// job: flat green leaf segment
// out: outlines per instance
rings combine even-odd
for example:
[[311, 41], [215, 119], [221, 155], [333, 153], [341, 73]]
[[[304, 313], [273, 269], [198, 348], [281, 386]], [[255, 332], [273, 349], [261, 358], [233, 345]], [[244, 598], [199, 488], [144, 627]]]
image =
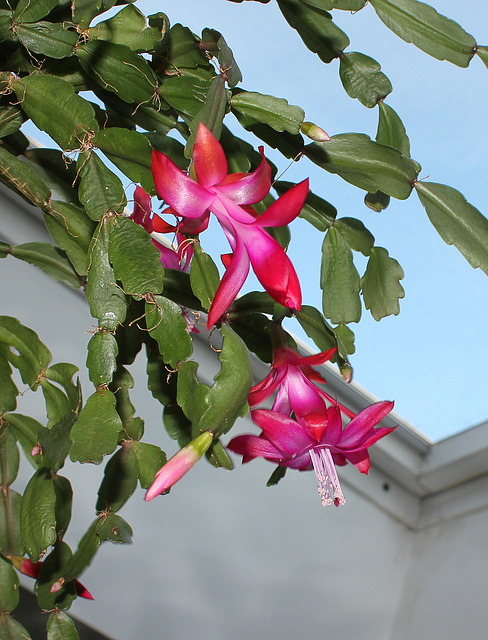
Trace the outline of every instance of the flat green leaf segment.
[[300, 130], [300, 125], [304, 119], [304, 111], [299, 107], [291, 105], [285, 100], [253, 92], [239, 91], [233, 95], [230, 101], [231, 108], [241, 114], [244, 118], [267, 124], [277, 131], [287, 131], [292, 134], [298, 134]]
[[37, 562], [45, 553], [49, 546], [53, 544], [56, 539], [56, 529], [55, 522], [56, 518], [55, 509], [56, 498], [53, 480], [48, 469], [39, 469], [31, 479], [26, 488], [22, 499], [21, 514], [21, 523], [24, 544], [27, 552], [32, 561]]
[[92, 134], [98, 130], [98, 125], [92, 105], [76, 94], [70, 83], [58, 77], [46, 75], [32, 75], [15, 81], [13, 88], [26, 113], [39, 128], [47, 133], [59, 146], [63, 150], [71, 150], [79, 148], [86, 144]]
[[388, 28], [405, 41], [413, 44], [435, 58], [448, 61], [460, 67], [467, 67], [475, 53], [476, 41], [456, 22], [440, 14], [432, 7], [416, 0], [369, 0], [378, 16]]
[[448, 186], [436, 183], [418, 182], [415, 187], [420, 200], [425, 209], [432, 224], [445, 242], [456, 247], [474, 268], [480, 268], [488, 275], [488, 220], [473, 205], [469, 204], [460, 192]]
[[47, 348], [39, 339], [36, 333], [30, 329], [24, 326], [17, 320], [8, 316], [0, 316], [0, 356], [13, 366], [19, 370], [23, 382], [33, 389], [37, 388], [39, 378], [44, 369], [48, 366], [51, 360], [51, 353]]
[[398, 262], [389, 256], [387, 251], [380, 247], [375, 247], [371, 249], [371, 253], [365, 273], [361, 280], [361, 284], [363, 297], [366, 308], [370, 310], [375, 320], [379, 321], [382, 318], [392, 314], [397, 316], [400, 311], [399, 299], [404, 297], [404, 291], [399, 282], [404, 277], [404, 273]]
[[304, 43], [312, 52], [316, 53], [323, 62], [328, 63], [339, 56], [349, 44], [349, 39], [346, 34], [333, 23], [331, 15], [322, 9], [300, 0], [278, 0], [279, 7], [290, 26], [297, 30]]
[[116, 401], [114, 396], [109, 390], [104, 390], [100, 393], [96, 392], [88, 399], [71, 431], [71, 438], [73, 442], [70, 451], [71, 461], [88, 462], [99, 464], [102, 460], [104, 455], [112, 453], [116, 448], [120, 433], [123, 427], [121, 420], [115, 408]]
[[339, 74], [344, 87], [349, 96], [353, 98], [357, 98], [366, 107], [371, 108], [375, 106], [379, 101], [384, 99], [392, 90], [392, 85], [386, 76], [381, 70], [380, 64], [373, 59], [361, 53], [352, 52], [350, 53], [344, 53], [340, 58], [340, 65]]
[[316, 164], [331, 173], [337, 174], [350, 183], [371, 193], [381, 191], [393, 197], [400, 199], [407, 199], [411, 192], [413, 183], [418, 177], [419, 165], [413, 161], [404, 157], [395, 149], [386, 147], [373, 141], [367, 135], [351, 133], [333, 136], [328, 142], [318, 143], [313, 143], [305, 147], [304, 154]]
[[334, 228], [331, 228], [324, 239], [322, 250], [321, 287], [323, 291], [323, 307], [324, 315], [334, 323], [341, 323], [358, 322], [361, 316], [361, 304], [359, 295], [360, 287], [360, 277], [353, 263], [352, 250], [343, 235]]

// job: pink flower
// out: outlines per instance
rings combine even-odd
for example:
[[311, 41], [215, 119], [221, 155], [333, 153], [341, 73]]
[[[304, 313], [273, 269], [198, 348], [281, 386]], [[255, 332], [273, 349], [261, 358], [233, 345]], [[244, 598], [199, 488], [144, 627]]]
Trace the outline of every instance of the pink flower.
[[167, 491], [177, 482], [193, 467], [209, 448], [213, 439], [213, 434], [208, 431], [201, 434], [184, 447], [169, 460], [157, 473], [154, 481], [146, 493], [145, 500], [149, 501], [161, 494]]
[[[262, 403], [273, 393], [278, 389], [272, 410], [288, 416], [294, 415], [302, 418], [309, 414], [315, 414], [324, 413], [326, 406], [325, 400], [337, 405], [334, 399], [313, 383], [320, 383], [325, 384], [326, 380], [316, 371], [311, 367], [330, 360], [337, 348], [333, 348], [326, 351], [312, 356], [302, 357], [292, 348], [284, 346], [275, 349], [273, 353], [273, 361], [271, 370], [267, 377], [251, 389], [248, 400], [252, 410]], [[338, 405], [342, 412], [350, 418], [354, 417], [354, 413], [341, 405]]]
[[335, 465], [344, 465], [350, 461], [361, 472], [367, 474], [370, 466], [368, 448], [394, 429], [384, 427], [374, 428], [393, 408], [393, 402], [378, 402], [366, 408], [356, 415], [343, 430], [342, 424], [341, 411], [337, 405], [330, 406], [325, 412], [316, 414], [309, 412], [303, 417], [297, 416], [296, 420], [275, 411], [267, 410], [255, 410], [251, 412], [252, 419], [262, 430], [261, 435], [243, 435], [233, 438], [227, 446], [230, 450], [243, 456], [243, 463], [257, 457], [262, 457], [281, 466], [304, 470], [314, 469], [317, 479], [319, 492], [324, 506], [334, 503], [337, 507], [345, 502]]
[[290, 308], [299, 310], [301, 305], [301, 294], [299, 282], [292, 264], [282, 248], [266, 231], [266, 227], [284, 226], [297, 217], [303, 205], [308, 192], [308, 179], [296, 185], [278, 199], [259, 217], [250, 206], [260, 201], [268, 194], [271, 184], [271, 169], [264, 159], [262, 146], [260, 151], [263, 158], [258, 168], [250, 174], [237, 173], [227, 175], [228, 165], [222, 146], [206, 126], [200, 122], [194, 146], [193, 165], [196, 181], [182, 171], [166, 155], [153, 150], [152, 170], [156, 188], [160, 196], [183, 219], [186, 230], [192, 222], [201, 230], [207, 226], [209, 210], [216, 216], [232, 248], [232, 253], [225, 261], [226, 271], [209, 310], [208, 327], [214, 325], [236, 297], [248, 274], [250, 265], [266, 291], [279, 303]]

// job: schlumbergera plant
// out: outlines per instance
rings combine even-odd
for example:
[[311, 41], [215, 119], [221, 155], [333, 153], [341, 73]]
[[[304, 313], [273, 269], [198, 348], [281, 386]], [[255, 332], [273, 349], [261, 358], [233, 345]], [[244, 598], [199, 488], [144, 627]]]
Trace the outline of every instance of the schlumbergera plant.
[[[18, 571], [35, 579], [39, 607], [52, 611], [47, 623], [48, 639], [79, 637], [66, 611], [77, 596], [91, 597], [78, 580], [103, 541], [131, 542], [131, 526], [117, 513], [140, 484], [149, 500], [165, 492], [205, 455], [215, 467], [233, 468], [226, 446], [247, 461], [260, 456], [278, 465], [269, 482], [276, 483], [288, 468], [315, 470], [323, 504], [345, 504], [336, 466], [350, 462], [365, 474], [369, 467], [368, 448], [392, 429], [377, 425], [392, 410], [392, 402], [378, 402], [355, 414], [324, 391], [324, 377], [312, 367], [335, 361], [347, 383], [353, 374], [348, 357], [354, 350], [354, 336], [347, 324], [360, 320], [361, 298], [376, 320], [399, 311], [403, 270], [358, 219], [337, 217], [335, 207], [310, 191], [307, 180], [295, 185], [276, 179], [277, 169], [265, 156], [272, 147], [288, 160], [312, 163], [365, 191], [365, 204], [378, 212], [386, 208], [391, 197], [404, 200], [415, 190], [435, 228], [446, 242], [455, 245], [472, 265], [488, 272], [488, 221], [453, 188], [418, 180], [420, 165], [409, 156], [409, 140], [400, 118], [385, 100], [393, 88], [376, 61], [361, 53], [348, 51], [349, 37], [334, 24], [331, 11], [360, 11], [367, 0], [276, 0], [285, 19], [324, 64], [339, 59], [339, 75], [347, 95], [379, 113], [376, 141], [361, 132], [328, 136], [321, 126], [306, 121], [303, 110], [280, 98], [243, 89], [241, 72], [223, 35], [208, 27], [198, 36], [160, 11], [146, 18], [133, 3], [103, 0], [0, 0], [0, 177], [2, 182], [38, 209], [53, 243], [32, 242], [13, 246], [0, 242], [0, 257], [27, 261], [68, 286], [82, 289], [97, 325], [88, 344], [87, 369], [94, 389], [81, 389], [75, 365], [51, 362], [51, 354], [32, 329], [7, 316], [0, 317], [0, 466], [2, 493], [0, 504], [0, 637], [29, 638], [27, 631], [10, 614], [18, 603]], [[457, 24], [417, 0], [369, 0], [381, 21], [399, 36], [434, 57], [466, 68], [475, 54], [488, 64], [488, 52]], [[287, 226], [299, 215], [324, 236], [320, 285], [324, 294], [322, 310], [302, 305], [299, 278], [285, 251], [291, 236]], [[99, 464], [108, 458], [93, 517], [75, 552], [62, 540], [70, 522], [73, 491], [69, 479], [59, 474], [68, 456], [74, 462]], [[148, 389], [164, 407], [163, 424], [181, 448], [168, 462], [158, 444], [143, 442], [144, 426], [129, 398], [134, 381], [128, 368], [141, 350], [146, 354]], [[192, 342], [206, 326], [216, 342], [221, 334], [220, 370], [210, 387], [199, 380]], [[45, 424], [16, 411], [20, 385], [44, 395], [47, 417]], [[204, 252], [208, 223], [213, 216], [222, 229], [223, 278], [211, 256]], [[282, 320], [297, 320], [321, 353], [303, 357]], [[19, 445], [35, 470], [22, 495], [11, 488], [19, 467]], [[237, 435], [221, 439], [249, 409], [261, 435]], [[251, 389], [250, 352], [271, 365], [269, 375]], [[260, 141], [252, 146], [226, 125], [229, 113]], [[264, 289], [237, 297], [251, 268]], [[52, 147], [34, 145], [24, 132], [42, 130], [52, 141]], [[361, 278], [353, 261], [354, 250], [368, 258]], [[176, 21], [178, 7], [166, 2]]]

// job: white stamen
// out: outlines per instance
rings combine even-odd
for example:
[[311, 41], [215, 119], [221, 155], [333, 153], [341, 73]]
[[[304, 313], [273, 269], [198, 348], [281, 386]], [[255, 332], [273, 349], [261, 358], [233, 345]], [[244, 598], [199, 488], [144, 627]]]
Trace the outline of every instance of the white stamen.
[[[346, 501], [345, 500], [335, 466], [329, 449], [324, 447], [310, 449], [310, 455], [317, 479], [318, 485], [318, 491], [321, 497], [323, 507], [333, 503], [335, 506], [344, 505]], [[333, 493], [333, 499], [331, 496]]]

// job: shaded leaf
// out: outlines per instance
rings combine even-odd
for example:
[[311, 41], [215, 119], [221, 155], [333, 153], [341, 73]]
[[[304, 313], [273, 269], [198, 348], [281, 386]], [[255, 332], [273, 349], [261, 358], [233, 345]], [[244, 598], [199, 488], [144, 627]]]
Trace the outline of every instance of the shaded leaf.
[[19, 130], [25, 119], [25, 117], [20, 109], [16, 106], [10, 106], [12, 105], [4, 106], [0, 106], [0, 138], [7, 136]]
[[71, 445], [70, 432], [76, 418], [75, 414], [67, 414], [54, 425], [50, 429], [46, 428], [40, 428], [38, 435], [38, 441], [41, 447], [41, 459], [42, 465], [55, 472], [59, 470], [64, 464], [64, 462], [70, 450]]
[[147, 192], [154, 191], [154, 184], [151, 169], [151, 146], [147, 138], [141, 133], [117, 127], [111, 127], [99, 131], [92, 141], [132, 182], [140, 183]]
[[94, 132], [98, 131], [98, 126], [92, 105], [75, 93], [72, 84], [58, 77], [47, 75], [31, 75], [15, 81], [12, 86], [23, 108], [38, 128], [44, 131], [64, 150], [73, 150], [83, 146]]
[[[336, 208], [328, 202], [311, 192], [309, 192], [304, 205], [299, 216], [311, 224], [320, 231], [326, 231], [334, 221], [337, 214]], [[286, 191], [292, 187], [294, 183], [283, 181], [273, 183], [273, 187], [280, 196]]]
[[61, 611], [55, 611], [51, 613], [47, 623], [47, 640], [79, 640], [79, 636], [76, 630], [73, 620], [65, 613]]
[[187, 323], [182, 314], [182, 310], [180, 306], [168, 299], [162, 296], [154, 296], [154, 302], [146, 302], [146, 324], [151, 336], [158, 342], [160, 352], [165, 360], [172, 368], [176, 368], [179, 362], [188, 359], [192, 353], [192, 342], [189, 334], [187, 330]]
[[115, 409], [115, 396], [106, 389], [103, 394], [95, 392], [88, 399], [71, 431], [71, 438], [73, 442], [70, 452], [71, 461], [88, 462], [99, 464], [102, 460], [104, 455], [112, 453], [117, 445], [119, 434], [122, 429], [122, 423]]
[[376, 191], [375, 193], [367, 193], [364, 197], [364, 202], [366, 206], [375, 211], [379, 212], [387, 208], [390, 202], [390, 196], [380, 191]]
[[35, 332], [21, 324], [17, 319], [7, 316], [0, 316], [0, 354], [14, 366], [19, 370], [24, 383], [29, 385], [33, 390], [37, 389], [38, 383], [38, 379], [41, 373], [49, 364], [51, 360], [51, 353], [47, 348], [39, 339]]
[[230, 97], [230, 92], [226, 87], [225, 77], [222, 75], [217, 75], [211, 82], [204, 104], [194, 117], [191, 123], [190, 128], [191, 134], [185, 148], [185, 157], [190, 158], [193, 156], [193, 148], [199, 124], [203, 122], [216, 138], [220, 138], [224, 118], [227, 108], [228, 101]]
[[328, 63], [339, 56], [349, 44], [349, 37], [332, 22], [332, 16], [319, 8], [311, 6], [298, 0], [278, 0], [279, 7], [290, 26], [297, 30], [307, 48], [318, 55], [323, 62]]
[[50, 190], [43, 180], [29, 164], [20, 160], [0, 146], [0, 181], [17, 193], [25, 200], [41, 208], [46, 206], [51, 194]]
[[88, 353], [86, 362], [89, 372], [89, 377], [94, 386], [105, 385], [109, 385], [112, 380], [113, 374], [117, 367], [116, 359], [118, 352], [118, 347], [114, 336], [110, 332], [104, 331], [99, 331], [93, 335], [88, 344]]
[[99, 518], [96, 529], [97, 535], [101, 541], [108, 541], [115, 543], [127, 544], [132, 542], [132, 537], [133, 533], [129, 524], [117, 514], [112, 513], [107, 516]]
[[10, 254], [18, 259], [36, 266], [54, 280], [61, 282], [74, 289], [78, 289], [81, 284], [79, 277], [71, 263], [62, 250], [48, 243], [40, 242], [31, 242], [23, 244], [12, 246]]
[[0, 429], [0, 486], [7, 487], [13, 483], [17, 476], [20, 458], [18, 449], [16, 439], [12, 431], [3, 425]]
[[31, 637], [23, 625], [8, 615], [0, 616], [0, 637], [4, 638], [7, 640], [31, 640]]
[[19, 0], [13, 13], [13, 17], [16, 23], [36, 22], [49, 14], [54, 7], [58, 4], [58, 0], [36, 0], [36, 2], [32, 2], [32, 0]]
[[95, 226], [83, 209], [72, 204], [59, 201], [51, 201], [50, 206], [49, 215], [44, 216], [45, 223], [48, 230], [55, 243], [64, 251], [79, 275], [86, 275], [88, 264], [88, 252], [92, 236]]
[[58, 577], [63, 576], [67, 582], [72, 582], [82, 573], [91, 562], [102, 540], [97, 534], [97, 528], [99, 524], [99, 519], [97, 518], [92, 523], [81, 539], [75, 552], [69, 558]]
[[225, 76], [228, 86], [232, 88], [242, 81], [242, 74], [234, 58], [233, 53], [221, 33], [213, 29], [204, 29], [202, 33], [202, 41], [201, 46], [214, 54], [214, 49], [205, 47], [208, 42], [214, 43], [217, 48], [217, 56], [221, 72]]
[[160, 293], [163, 287], [162, 280], [164, 271], [158, 250], [151, 241], [149, 234], [140, 226], [131, 219], [117, 216], [110, 228], [110, 235], [109, 258], [114, 270], [115, 278], [121, 282], [126, 293], [133, 296], [142, 297], [149, 293], [154, 294]]
[[5, 489], [0, 504], [0, 551], [4, 556], [19, 555], [24, 555], [24, 547], [21, 529], [20, 515], [22, 496], [18, 493], [10, 488]]
[[355, 218], [350, 218], [346, 217], [335, 220], [334, 227], [344, 238], [352, 249], [360, 252], [365, 256], [369, 256], [374, 243], [374, 237], [364, 225], [361, 221]]
[[31, 456], [32, 449], [37, 443], [39, 430], [43, 427], [39, 422], [29, 416], [25, 416], [20, 414], [11, 413], [4, 415], [4, 420], [7, 420], [9, 426], [13, 431], [18, 441], [21, 445], [27, 460], [36, 468], [38, 468], [41, 455]]
[[129, 103], [143, 103], [152, 99], [158, 86], [157, 77], [145, 59], [124, 45], [100, 40], [91, 40], [75, 48], [74, 54], [79, 57], [83, 68], [102, 88], [116, 93], [119, 98]]
[[14, 411], [16, 407], [17, 403], [16, 399], [18, 392], [16, 385], [13, 382], [11, 378], [12, 369], [6, 359], [0, 357], [0, 415], [8, 411]]
[[89, 264], [86, 294], [92, 316], [98, 319], [100, 327], [112, 331], [116, 329], [118, 324], [124, 321], [127, 310], [127, 300], [125, 295], [116, 284], [116, 278], [109, 260], [109, 226], [113, 222], [108, 218], [103, 218], [100, 223], [94, 235], [89, 255]]
[[116, 512], [125, 504], [136, 488], [139, 470], [137, 457], [130, 443], [125, 443], [110, 459], [106, 465], [103, 479], [98, 492], [98, 498], [96, 506], [97, 512], [109, 511]]
[[158, 447], [154, 445], [140, 442], [135, 442], [131, 445], [137, 460], [140, 486], [144, 489], [148, 489], [154, 481], [157, 471], [167, 462], [166, 454]]
[[87, 213], [92, 220], [98, 220], [105, 214], [112, 212], [122, 213], [127, 203], [122, 182], [115, 174], [106, 167], [96, 153], [91, 151], [79, 155], [77, 163], [80, 178], [79, 197], [85, 208]]
[[48, 547], [54, 543], [56, 539], [55, 512], [55, 504], [56, 498], [52, 479], [49, 470], [41, 468], [33, 475], [24, 492], [21, 507], [21, 525], [24, 544], [27, 552], [33, 562], [37, 562], [45, 553]]
[[199, 299], [204, 309], [208, 310], [214, 297], [220, 282], [220, 278], [218, 269], [211, 257], [202, 250], [199, 242], [193, 242], [194, 253], [192, 261], [192, 267], [190, 273], [190, 281], [193, 292]]
[[39, 606], [44, 610], [63, 609], [69, 609], [73, 601], [76, 597], [76, 588], [74, 582], [70, 581], [65, 581], [62, 585], [60, 590], [52, 593], [50, 591], [53, 584], [63, 577], [67, 567], [72, 560], [72, 552], [68, 545], [62, 541], [58, 541], [51, 552], [42, 563], [35, 589], [37, 596]]
[[[219, 358], [222, 364], [220, 372], [216, 375], [214, 384], [207, 393], [205, 400], [208, 408], [202, 415], [198, 425], [199, 431], [211, 431], [217, 437], [229, 431], [238, 417], [243, 417], [248, 411], [247, 397], [251, 386], [251, 370], [247, 348], [241, 338], [227, 325], [223, 325], [221, 330], [223, 338], [222, 346]], [[195, 433], [191, 434], [195, 437]]]
[[19, 601], [19, 579], [17, 574], [10, 562], [0, 556], [0, 614], [8, 613], [15, 609]]

